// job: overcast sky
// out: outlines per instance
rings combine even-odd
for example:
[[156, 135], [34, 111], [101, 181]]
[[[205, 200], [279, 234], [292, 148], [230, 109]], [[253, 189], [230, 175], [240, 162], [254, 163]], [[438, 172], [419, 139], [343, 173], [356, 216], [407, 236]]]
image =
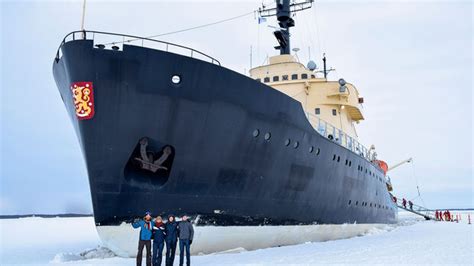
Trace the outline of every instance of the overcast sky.
[[[354, 84], [365, 99], [364, 112], [366, 120], [357, 126], [361, 140], [366, 146], [375, 145], [380, 159], [386, 160], [391, 165], [412, 156], [415, 163], [402, 166], [390, 173], [396, 194], [422, 203], [417, 196], [417, 184], [425, 204], [432, 208], [474, 207], [473, 190], [473, 82], [473, 6], [471, 1], [432, 2], [428, 1], [339, 1], [319, 0], [312, 9], [296, 14], [296, 27], [292, 29], [292, 45], [301, 49], [297, 55], [304, 65], [309, 60], [308, 46], [311, 50], [311, 58], [320, 64], [322, 52], [326, 53], [329, 65], [337, 69], [328, 76], [334, 80], [342, 77]], [[0, 0], [1, 4], [1, 96], [1, 183], [0, 214], [91, 212], [90, 191], [84, 163], [77, 140], [52, 76], [52, 63], [57, 47], [68, 32], [79, 29], [82, 3], [77, 1], [32, 2]], [[216, 2], [121, 2], [88, 0], [85, 25], [89, 29], [148, 36], [221, 20], [250, 12], [260, 7], [261, 1]], [[248, 71], [250, 64], [250, 46], [253, 46], [253, 66], [260, 65], [267, 56], [278, 54], [273, 48], [276, 42], [268, 25], [276, 25], [273, 18], [259, 26], [252, 14], [232, 21], [192, 31], [160, 37], [160, 39], [192, 47], [216, 58], [226, 67], [241, 73]]]

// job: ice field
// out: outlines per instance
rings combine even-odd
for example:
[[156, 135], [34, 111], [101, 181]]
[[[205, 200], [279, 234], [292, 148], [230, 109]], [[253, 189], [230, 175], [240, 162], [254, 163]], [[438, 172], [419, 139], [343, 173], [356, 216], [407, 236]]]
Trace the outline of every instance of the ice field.
[[[365, 265], [370, 264], [439, 264], [474, 265], [474, 225], [467, 225], [467, 213], [463, 213], [462, 220], [458, 223], [425, 221], [403, 211], [400, 215], [399, 224], [370, 229], [365, 234], [352, 238], [261, 249], [253, 251], [237, 249], [231, 251], [192, 257], [192, 265], [263, 265], [294, 264], [302, 265], [349, 264]], [[116, 257], [109, 250], [98, 248], [101, 243], [97, 234], [92, 217], [78, 218], [41, 218], [32, 217], [16, 219], [0, 219], [1, 233], [0, 265], [23, 264], [43, 265], [47, 264], [64, 265], [78, 264], [87, 265], [135, 265], [135, 259]], [[473, 212], [470, 219], [474, 219]]]

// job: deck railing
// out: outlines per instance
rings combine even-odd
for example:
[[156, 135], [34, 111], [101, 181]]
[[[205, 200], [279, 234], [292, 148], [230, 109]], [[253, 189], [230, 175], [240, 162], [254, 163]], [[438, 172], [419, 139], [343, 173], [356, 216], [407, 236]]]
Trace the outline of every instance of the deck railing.
[[66, 42], [77, 40], [93, 40], [95, 47], [106, 49], [109, 48], [114, 49], [118, 49], [125, 44], [133, 45], [150, 48], [183, 55], [202, 60], [209, 61], [214, 64], [221, 65], [218, 60], [208, 55], [194, 49], [184, 46], [168, 42], [142, 37], [132, 35], [115, 33], [96, 31], [86, 31], [74, 31], [66, 35], [62, 41], [56, 53], [56, 62], [62, 57], [61, 48]]
[[319, 134], [340, 145], [365, 158], [370, 161], [376, 159], [373, 153], [368, 149], [352, 137], [347, 134], [340, 129], [325, 121], [319, 117], [311, 113], [306, 112], [306, 116], [308, 120], [313, 127]]

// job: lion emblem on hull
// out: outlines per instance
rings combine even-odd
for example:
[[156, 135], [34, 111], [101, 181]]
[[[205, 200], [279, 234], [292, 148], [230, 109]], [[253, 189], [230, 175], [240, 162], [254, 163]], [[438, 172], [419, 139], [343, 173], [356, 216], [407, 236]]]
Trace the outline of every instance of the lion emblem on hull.
[[79, 120], [91, 119], [94, 115], [94, 104], [93, 89], [92, 82], [76, 82], [71, 84], [71, 88], [75, 109], [75, 113]]

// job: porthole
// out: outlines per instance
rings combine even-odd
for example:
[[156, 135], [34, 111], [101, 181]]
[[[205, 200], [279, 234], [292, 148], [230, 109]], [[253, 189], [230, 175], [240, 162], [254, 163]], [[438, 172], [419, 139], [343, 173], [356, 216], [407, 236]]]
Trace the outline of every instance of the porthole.
[[349, 200], [348, 205], [351, 205], [351, 200]]
[[336, 158], [336, 155], [334, 153], [332, 161], [333, 159], [333, 162]]
[[337, 157], [337, 162], [340, 162], [340, 156]]
[[291, 142], [290, 139], [286, 139], [285, 142], [285, 146], [289, 146], [290, 142]]
[[316, 153], [316, 155], [319, 155], [320, 153], [320, 148], [317, 148]]
[[358, 205], [358, 201], [356, 201], [356, 205]]
[[346, 158], [345, 162], [345, 165], [348, 165], [348, 160]]
[[351, 161], [349, 161], [349, 167], [351, 167]]
[[264, 137], [265, 140], [269, 141], [271, 137], [271, 133], [267, 132]]
[[372, 203], [370, 203], [370, 207], [372, 207]]
[[298, 148], [299, 144], [298, 140], [297, 142], [296, 140], [293, 145], [293, 146], [294, 149]]
[[312, 153], [314, 151], [314, 147], [312, 146], [310, 146], [309, 149], [309, 153]]
[[253, 137], [258, 137], [259, 133], [260, 133], [258, 129], [255, 129], [253, 132]]
[[173, 75], [171, 79], [172, 83], [175, 84], [179, 84], [181, 81], [181, 77], [178, 75]]

